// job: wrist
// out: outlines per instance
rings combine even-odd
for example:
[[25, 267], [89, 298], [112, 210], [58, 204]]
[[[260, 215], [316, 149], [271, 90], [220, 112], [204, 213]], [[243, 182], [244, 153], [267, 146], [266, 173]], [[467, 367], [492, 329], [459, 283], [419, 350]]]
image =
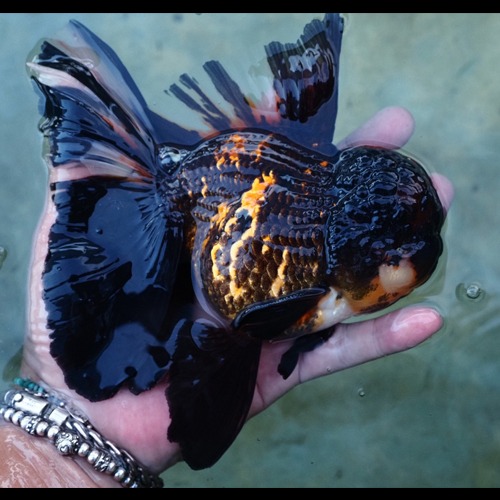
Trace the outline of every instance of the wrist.
[[179, 444], [168, 441], [167, 434], [170, 423], [169, 409], [165, 394], [166, 382], [161, 382], [151, 389], [137, 395], [132, 393], [126, 388], [122, 388], [110, 399], [93, 402], [84, 398], [66, 386], [62, 372], [50, 356], [48, 362], [44, 356], [36, 355], [40, 350], [29, 336], [24, 347], [23, 361], [20, 369], [21, 376], [40, 383], [62, 395], [68, 401], [85, 415], [95, 428], [99, 430], [106, 438], [130, 453], [142, 464], [155, 474], [159, 474], [181, 460]]
[[6, 422], [12, 423], [34, 438], [42, 438], [51, 443], [59, 454], [79, 461], [80, 466], [85, 462], [97, 472], [107, 475], [117, 483], [125, 487], [162, 487], [163, 483], [160, 478], [152, 474], [129, 453], [101, 435], [82, 412], [74, 408], [58, 394], [26, 379], [17, 379], [15, 388], [8, 390], [0, 403], [0, 414]]
[[98, 487], [107, 488], [121, 488], [119, 484], [107, 475], [98, 473], [82, 459], [72, 459], [60, 455], [51, 443], [44, 439], [36, 439], [29, 435], [19, 427], [12, 425], [0, 418], [0, 449], [2, 449], [2, 460], [0, 464], [0, 483], [2, 488], [94, 488]]

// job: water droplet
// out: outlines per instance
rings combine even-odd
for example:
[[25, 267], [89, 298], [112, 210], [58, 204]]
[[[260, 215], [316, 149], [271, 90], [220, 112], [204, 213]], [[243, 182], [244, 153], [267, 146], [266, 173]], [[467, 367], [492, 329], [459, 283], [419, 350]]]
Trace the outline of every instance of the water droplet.
[[472, 299], [476, 299], [481, 295], [482, 291], [480, 287], [476, 284], [471, 284], [467, 287], [466, 292], [467, 296]]
[[361, 387], [359, 387], [357, 392], [360, 397], [364, 397], [365, 395], [365, 390]]
[[485, 295], [485, 290], [481, 287], [479, 283], [475, 282], [469, 283], [461, 283], [457, 286], [456, 291], [456, 295], [460, 300], [470, 302], [472, 301], [477, 302], [483, 299]]
[[102, 235], [103, 233], [103, 229], [101, 228], [96, 228], [95, 231], [97, 234]]

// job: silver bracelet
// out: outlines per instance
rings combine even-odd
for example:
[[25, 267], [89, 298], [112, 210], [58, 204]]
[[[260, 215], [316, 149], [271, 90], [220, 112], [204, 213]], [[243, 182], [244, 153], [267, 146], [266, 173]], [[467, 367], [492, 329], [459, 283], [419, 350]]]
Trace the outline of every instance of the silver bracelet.
[[160, 477], [149, 472], [145, 467], [141, 465], [126, 451], [119, 448], [111, 442], [107, 440], [94, 428], [83, 414], [69, 405], [66, 401], [54, 392], [48, 391], [41, 386], [27, 379], [16, 379], [15, 383], [20, 387], [6, 391], [0, 404], [0, 414], [5, 420], [18, 426], [30, 435], [48, 438], [60, 454], [66, 456], [78, 456], [84, 458], [97, 471], [107, 474], [124, 487], [131, 488], [163, 488], [163, 481]]

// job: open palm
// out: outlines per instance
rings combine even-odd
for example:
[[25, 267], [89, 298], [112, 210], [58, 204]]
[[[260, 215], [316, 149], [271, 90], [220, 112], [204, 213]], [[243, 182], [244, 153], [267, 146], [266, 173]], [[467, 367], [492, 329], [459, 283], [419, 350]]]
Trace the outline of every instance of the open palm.
[[[141, 462], [153, 471], [161, 472], [182, 458], [178, 444], [167, 441], [167, 430], [170, 424], [169, 408], [165, 397], [166, 379], [152, 389], [137, 396], [122, 388], [112, 399], [91, 403], [66, 387], [62, 372], [49, 353], [49, 333], [46, 326], [46, 314], [42, 299], [42, 270], [49, 229], [54, 220], [55, 209], [49, 200], [35, 239], [30, 288], [29, 326], [25, 344], [22, 371], [22, 375], [39, 381], [66, 395], [85, 412], [95, 427], [106, 437], [131, 453]], [[284, 379], [277, 370], [283, 354], [291, 347], [292, 340], [272, 344], [264, 341], [254, 396], [250, 411], [249, 418], [264, 410], [292, 388], [311, 379], [336, 372], [365, 362], [408, 349], [422, 342], [440, 329], [442, 320], [438, 313], [432, 309], [418, 306], [411, 306], [368, 321], [338, 325], [330, 338], [313, 350], [299, 355], [297, 367], [288, 378]], [[339, 143], [339, 147], [344, 148], [362, 143], [397, 148], [405, 144], [413, 132], [413, 120], [410, 114], [402, 108], [393, 107], [382, 110], [351, 135]], [[448, 209], [453, 197], [453, 190], [448, 180], [438, 174], [433, 174], [433, 180], [444, 207]]]

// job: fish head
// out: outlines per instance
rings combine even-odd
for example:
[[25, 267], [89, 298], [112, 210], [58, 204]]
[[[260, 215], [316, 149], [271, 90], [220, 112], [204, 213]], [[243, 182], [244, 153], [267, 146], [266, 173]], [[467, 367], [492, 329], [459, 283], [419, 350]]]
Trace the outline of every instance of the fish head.
[[326, 227], [325, 245], [327, 266], [326, 271], [330, 285], [337, 292], [337, 300], [345, 308], [347, 303], [349, 310], [353, 315], [376, 312], [391, 305], [428, 280], [434, 271], [443, 249], [441, 230], [445, 216], [439, 197], [426, 170], [418, 161], [397, 151], [363, 146], [346, 150], [340, 153], [337, 166], [335, 185], [332, 189], [335, 201], [328, 216]]

